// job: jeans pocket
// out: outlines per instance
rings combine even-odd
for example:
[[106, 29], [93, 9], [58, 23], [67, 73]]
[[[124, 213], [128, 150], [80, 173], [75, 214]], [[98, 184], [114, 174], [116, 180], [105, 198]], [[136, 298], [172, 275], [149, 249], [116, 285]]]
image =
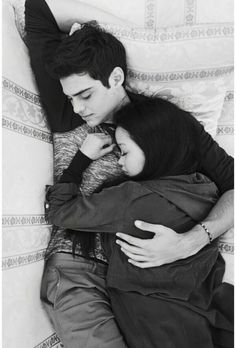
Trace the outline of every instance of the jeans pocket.
[[52, 266], [49, 266], [45, 268], [42, 279], [41, 288], [41, 299], [42, 301], [55, 307], [55, 303], [58, 295], [60, 283], [60, 274], [57, 268]]

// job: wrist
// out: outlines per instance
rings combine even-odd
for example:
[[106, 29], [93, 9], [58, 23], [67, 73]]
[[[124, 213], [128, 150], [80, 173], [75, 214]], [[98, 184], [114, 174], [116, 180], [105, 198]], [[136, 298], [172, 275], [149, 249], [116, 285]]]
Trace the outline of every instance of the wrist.
[[208, 243], [211, 244], [213, 240], [212, 234], [210, 232], [206, 224], [202, 222], [199, 222], [199, 224], [203, 229], [207, 235], [208, 237]]
[[182, 250], [183, 250], [185, 254], [185, 258], [191, 256], [195, 254], [204, 247], [209, 244], [209, 238], [207, 234], [204, 230], [201, 225], [195, 225], [191, 230], [187, 232], [182, 234], [183, 237], [181, 242], [182, 246]]
[[88, 149], [84, 149], [83, 146], [81, 146], [80, 151], [80, 152], [90, 160], [94, 160], [94, 159], [91, 153], [89, 153]]

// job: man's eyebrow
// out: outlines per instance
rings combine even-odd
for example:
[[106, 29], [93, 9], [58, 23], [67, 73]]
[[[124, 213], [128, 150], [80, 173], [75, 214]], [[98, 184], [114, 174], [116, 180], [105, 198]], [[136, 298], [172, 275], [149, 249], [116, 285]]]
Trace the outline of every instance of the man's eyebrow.
[[89, 90], [93, 88], [91, 87], [89, 87], [76, 93], [71, 95], [71, 97], [74, 97], [80, 95]]

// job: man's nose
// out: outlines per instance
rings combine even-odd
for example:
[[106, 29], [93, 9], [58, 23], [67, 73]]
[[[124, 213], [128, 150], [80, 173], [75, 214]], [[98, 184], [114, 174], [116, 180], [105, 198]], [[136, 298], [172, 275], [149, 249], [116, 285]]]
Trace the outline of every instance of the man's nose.
[[85, 110], [85, 106], [81, 102], [74, 100], [73, 102], [73, 106], [74, 112], [81, 115], [82, 117]]

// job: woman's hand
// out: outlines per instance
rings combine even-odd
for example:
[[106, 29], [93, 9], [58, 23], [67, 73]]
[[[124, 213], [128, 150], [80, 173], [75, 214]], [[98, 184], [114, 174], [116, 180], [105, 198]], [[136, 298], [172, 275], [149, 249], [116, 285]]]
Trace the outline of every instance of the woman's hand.
[[130, 263], [141, 268], [147, 268], [159, 266], [183, 259], [195, 254], [197, 252], [208, 243], [207, 235], [199, 225], [196, 225], [191, 231], [181, 234], [176, 233], [174, 230], [164, 226], [156, 224], [151, 224], [141, 221], [135, 221], [135, 225], [140, 229], [146, 231], [153, 232], [154, 234], [153, 238], [149, 239], [141, 239], [122, 233], [115, 234], [124, 241], [118, 240], [115, 242], [121, 246], [121, 251], [127, 256]]
[[110, 135], [108, 135], [101, 133], [91, 133], [93, 134], [88, 134], [80, 149], [80, 151], [86, 155], [88, 157], [93, 160], [96, 160], [113, 151], [115, 144], [112, 143], [112, 139]]

